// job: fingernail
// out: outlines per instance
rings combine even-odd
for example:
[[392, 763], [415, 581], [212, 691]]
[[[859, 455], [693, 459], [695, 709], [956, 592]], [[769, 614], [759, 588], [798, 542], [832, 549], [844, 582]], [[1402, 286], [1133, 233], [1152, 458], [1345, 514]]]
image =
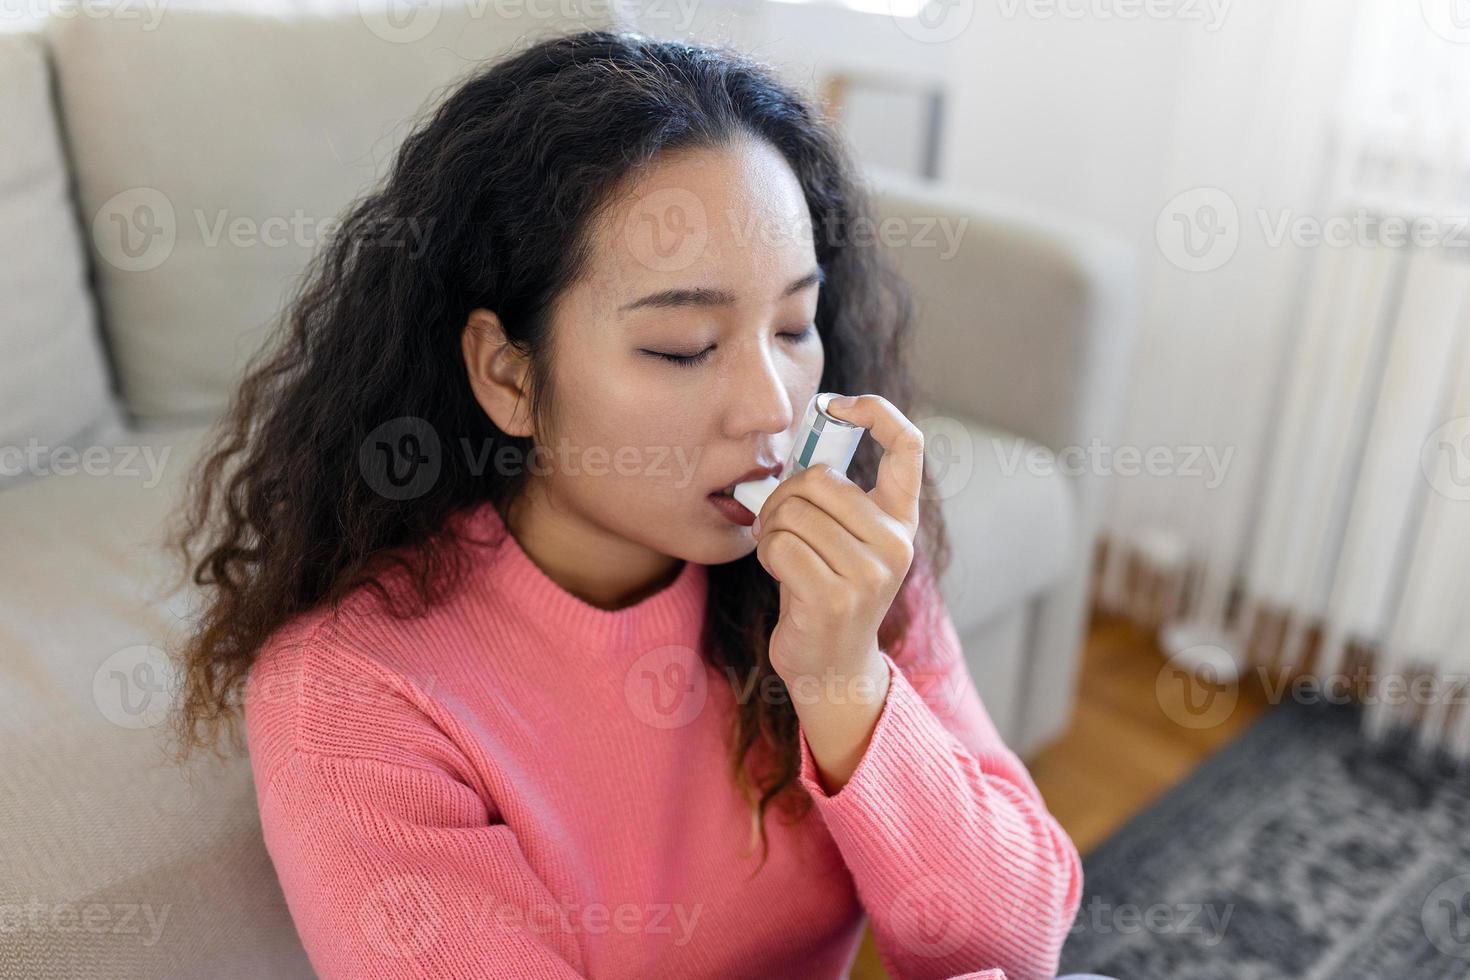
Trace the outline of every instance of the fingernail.
[[857, 399], [853, 396], [848, 396], [844, 395], [831, 399], [828, 404], [840, 408], [851, 407]]

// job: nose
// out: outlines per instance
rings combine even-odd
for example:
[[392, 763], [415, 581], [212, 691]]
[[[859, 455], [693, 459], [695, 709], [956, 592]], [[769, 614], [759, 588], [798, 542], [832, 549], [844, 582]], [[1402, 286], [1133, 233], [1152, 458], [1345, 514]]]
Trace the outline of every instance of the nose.
[[736, 441], [780, 435], [790, 429], [796, 420], [787, 379], [779, 371], [779, 361], [764, 344], [756, 343], [748, 347], [731, 374], [725, 394], [725, 436]]

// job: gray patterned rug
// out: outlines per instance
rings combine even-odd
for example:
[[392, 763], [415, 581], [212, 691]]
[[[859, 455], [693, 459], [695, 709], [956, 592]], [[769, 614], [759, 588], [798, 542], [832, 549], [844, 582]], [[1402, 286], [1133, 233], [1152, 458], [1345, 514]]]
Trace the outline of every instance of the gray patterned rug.
[[1357, 710], [1287, 703], [1277, 708], [1097, 849], [1085, 862], [1086, 893], [1063, 955], [1063, 972], [1095, 972], [1127, 980], [1458, 980], [1470, 977], [1470, 772], [1455, 773], [1410, 754], [1401, 738], [1375, 748], [1359, 736]]

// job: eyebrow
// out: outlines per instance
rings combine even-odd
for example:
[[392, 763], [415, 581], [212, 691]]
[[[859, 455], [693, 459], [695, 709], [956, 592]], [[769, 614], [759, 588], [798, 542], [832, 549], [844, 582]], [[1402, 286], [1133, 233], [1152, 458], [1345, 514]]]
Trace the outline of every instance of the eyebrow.
[[[726, 290], [698, 287], [685, 289], [670, 289], [650, 294], [620, 307], [618, 312], [646, 307], [665, 309], [686, 306], [711, 306], [732, 305], [738, 300], [734, 294]], [[823, 269], [819, 265], [810, 272], [789, 284], [777, 298], [785, 298], [815, 285], [819, 286], [825, 282], [826, 277]]]

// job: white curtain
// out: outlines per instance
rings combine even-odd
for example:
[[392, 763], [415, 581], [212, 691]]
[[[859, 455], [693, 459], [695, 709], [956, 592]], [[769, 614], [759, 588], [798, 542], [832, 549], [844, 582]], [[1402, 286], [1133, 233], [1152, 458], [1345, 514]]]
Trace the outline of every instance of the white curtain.
[[[1175, 141], [1173, 198], [1161, 211], [1126, 445], [1172, 448], [1176, 462], [1203, 448], [1229, 464], [1213, 482], [1185, 469], [1115, 483], [1107, 524], [1108, 548], [1097, 591], [1100, 606], [1161, 625], [1166, 646], [1186, 661], [1224, 650], [1238, 668], [1271, 669], [1279, 677], [1304, 669], [1339, 682], [1378, 679], [1364, 696], [1374, 732], [1410, 721], [1423, 744], [1470, 756], [1470, 711], [1455, 708], [1470, 661], [1470, 617], [1460, 593], [1470, 584], [1470, 182], [1470, 5], [1458, 0], [1306, 0], [1233, 7], [1228, 31], [1197, 36]], [[1384, 679], [1421, 677], [1407, 693]]]

